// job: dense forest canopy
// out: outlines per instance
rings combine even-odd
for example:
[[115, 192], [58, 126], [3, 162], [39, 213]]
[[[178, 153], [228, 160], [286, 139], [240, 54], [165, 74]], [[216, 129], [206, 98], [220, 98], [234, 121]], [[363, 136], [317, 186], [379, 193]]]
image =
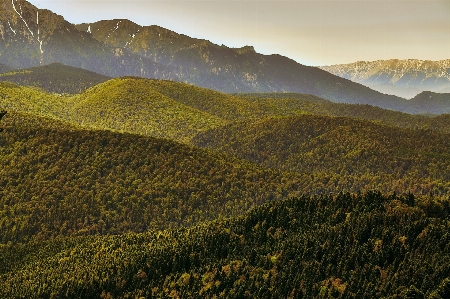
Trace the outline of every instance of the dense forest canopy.
[[445, 299], [450, 296], [450, 233], [449, 229], [450, 201], [430, 198], [417, 199], [411, 194], [403, 196], [383, 196], [377, 192], [355, 195], [345, 194], [292, 198], [268, 203], [240, 216], [202, 223], [190, 228], [150, 231], [140, 234], [62, 238], [14, 246], [0, 246], [0, 296], [6, 298], [261, 298], [421, 298]]
[[364, 105], [337, 104], [311, 95], [289, 94], [263, 94], [229, 95], [181, 83], [128, 77], [109, 80], [74, 95], [52, 93], [7, 82], [0, 82], [1, 105], [6, 111], [1, 112], [0, 159], [0, 298], [387, 298], [449, 298], [450, 294], [450, 215], [449, 114], [433, 117], [395, 112]]

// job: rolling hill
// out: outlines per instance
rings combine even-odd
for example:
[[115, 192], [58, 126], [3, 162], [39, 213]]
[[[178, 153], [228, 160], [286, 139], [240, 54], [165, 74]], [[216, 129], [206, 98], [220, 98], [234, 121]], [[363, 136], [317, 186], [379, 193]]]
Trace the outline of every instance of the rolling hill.
[[23, 86], [34, 86], [53, 93], [65, 93], [74, 94], [79, 93], [93, 86], [111, 79], [112, 78], [82, 69], [68, 66], [58, 63], [54, 63], [52, 64], [43, 66], [4, 72], [0, 76], [0, 81], [8, 81]]
[[433, 129], [443, 132], [450, 132], [450, 119], [445, 115], [438, 117], [419, 116], [381, 109], [367, 105], [355, 105], [334, 103], [311, 95], [293, 94], [240, 94], [230, 95], [178, 82], [126, 77], [109, 80], [91, 88], [82, 93], [73, 95], [49, 94], [35, 88], [23, 87], [7, 82], [0, 83], [1, 108], [53, 118], [87, 128], [104, 129], [156, 137], [172, 139], [179, 142], [188, 143], [196, 134], [234, 122], [245, 120], [255, 120], [270, 116], [288, 116], [308, 114], [352, 117], [405, 128]]
[[[450, 114], [450, 93], [436, 93], [428, 91], [424, 91], [417, 95], [412, 99], [410, 100], [412, 106], [416, 107], [415, 109], [423, 113], [442, 114]], [[430, 107], [434, 107], [431, 110]]]
[[10, 111], [2, 120], [2, 125], [5, 129], [0, 136], [0, 162], [2, 166], [0, 173], [0, 243], [5, 244], [9, 242], [17, 243], [69, 235], [115, 234], [167, 227], [188, 226], [204, 221], [237, 214], [253, 206], [294, 193], [298, 177], [267, 169], [221, 154], [216, 154], [167, 140], [113, 132], [80, 129], [59, 121]]
[[323, 192], [347, 190], [353, 192], [375, 188], [384, 192], [396, 191], [401, 193], [410, 191], [416, 194], [426, 194], [430, 192], [429, 187], [442, 194], [447, 193], [450, 186], [448, 182], [450, 175], [448, 162], [450, 149], [449, 135], [429, 130], [405, 129], [378, 124], [366, 121], [347, 118], [309, 115], [275, 118], [264, 119], [257, 122], [243, 122], [231, 124], [199, 134], [191, 141], [195, 145], [230, 154], [245, 160], [272, 168], [313, 176], [312, 182], [317, 185], [312, 190], [322, 190]]

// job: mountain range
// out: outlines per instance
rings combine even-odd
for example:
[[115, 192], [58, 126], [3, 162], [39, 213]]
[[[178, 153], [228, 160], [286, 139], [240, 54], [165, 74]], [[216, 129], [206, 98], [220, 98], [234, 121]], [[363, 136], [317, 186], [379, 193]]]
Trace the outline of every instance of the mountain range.
[[291, 92], [315, 95], [335, 102], [368, 104], [388, 109], [414, 113], [427, 112], [409, 107], [409, 103], [402, 98], [383, 94], [361, 85], [334, 75], [315, 67], [304, 66], [289, 58], [278, 55], [263, 55], [256, 52], [253, 47], [233, 48], [186, 36], [158, 26], [140, 26], [128, 20], [112, 20], [86, 24], [74, 25], [48, 10], [41, 10], [24, 0], [7, 1], [1, 0], [0, 5], [2, 9], [0, 21], [0, 63], [16, 69], [23, 69], [57, 62], [70, 66], [86, 69], [109, 77], [128, 76], [136, 76], [159, 79], [165, 79], [183, 82], [228, 93], [253, 92]]
[[427, 61], [414, 59], [402, 60], [394, 59], [390, 60], [366, 61], [359, 61], [354, 63], [325, 66], [319, 67], [333, 74], [353, 81], [364, 85], [380, 92], [394, 95], [409, 99], [424, 91], [431, 91], [437, 93], [450, 93], [450, 59], [438, 61]]

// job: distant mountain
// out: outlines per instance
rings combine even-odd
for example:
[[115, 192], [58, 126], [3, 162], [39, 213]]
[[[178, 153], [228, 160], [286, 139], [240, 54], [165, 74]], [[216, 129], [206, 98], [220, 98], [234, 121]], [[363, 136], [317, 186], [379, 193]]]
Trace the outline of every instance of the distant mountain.
[[102, 21], [91, 24], [74, 25], [48, 10], [40, 10], [24, 0], [0, 0], [0, 62], [15, 68], [27, 68], [59, 62], [69, 66], [82, 68], [111, 77], [128, 76], [175, 80], [228, 93], [245, 92], [291, 92], [315, 95], [335, 102], [368, 104], [388, 109], [414, 113], [404, 99], [394, 96], [387, 96], [364, 86], [331, 74], [318, 68], [301, 65], [293, 60], [279, 55], [263, 55], [258, 53], [250, 46], [237, 49], [216, 45], [206, 40], [195, 39], [157, 26], [144, 27], [127, 20]]
[[380, 92], [394, 95], [409, 99], [424, 91], [431, 91], [439, 93], [450, 93], [450, 59], [438, 61], [427, 61], [411, 59], [407, 60], [393, 60], [381, 60], [368, 62], [364, 61], [355, 62], [355, 63], [326, 66], [319, 67], [333, 74], [362, 84]]
[[39, 87], [49, 92], [60, 93], [69, 93], [73, 94], [81, 92], [88, 88], [111, 79], [111, 77], [98, 74], [84, 69], [67, 66], [59, 63], [54, 63], [49, 65], [18, 70], [7, 72], [0, 74], [0, 81], [9, 81], [24, 86], [34, 86]]

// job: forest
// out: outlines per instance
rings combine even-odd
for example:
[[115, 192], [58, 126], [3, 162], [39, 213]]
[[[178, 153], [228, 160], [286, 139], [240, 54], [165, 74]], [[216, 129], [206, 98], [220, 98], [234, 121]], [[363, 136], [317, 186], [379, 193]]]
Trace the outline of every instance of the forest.
[[298, 197], [271, 202], [255, 208], [240, 216], [201, 223], [192, 227], [115, 235], [59, 238], [14, 246], [6, 245], [0, 247], [0, 296], [7, 298], [281, 298], [450, 298], [450, 280], [448, 276], [450, 269], [450, 238], [449, 229], [450, 201], [430, 198], [416, 199], [412, 194], [383, 196], [378, 191], [355, 195], [345, 194]]
[[57, 80], [51, 91], [45, 85], [23, 86], [23, 82], [0, 82], [0, 290], [0, 298], [400, 298], [450, 298], [450, 130], [450, 115], [412, 115], [369, 106], [333, 103], [315, 96], [290, 93], [226, 94], [178, 82], [126, 77], [108, 80], [86, 76], [86, 82], [60, 93], [57, 85], [65, 86], [67, 80]]

